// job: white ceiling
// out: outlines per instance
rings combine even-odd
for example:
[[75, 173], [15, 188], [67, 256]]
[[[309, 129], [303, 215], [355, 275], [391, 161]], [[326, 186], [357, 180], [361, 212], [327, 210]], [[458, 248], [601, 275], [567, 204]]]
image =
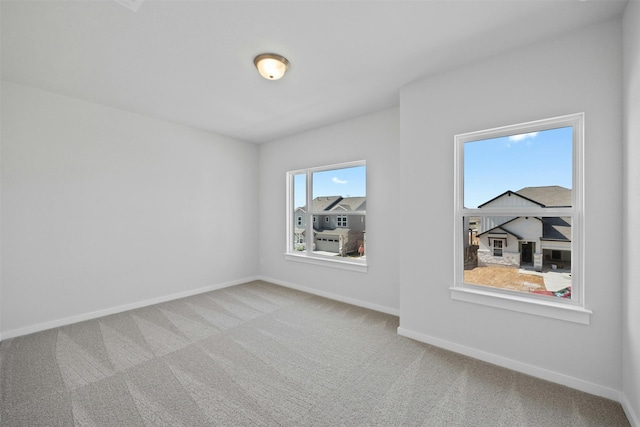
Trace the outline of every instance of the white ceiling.
[[[379, 1], [190, 1], [122, 0], [140, 7], [135, 11], [115, 1], [1, 1], [2, 78], [62, 94], [191, 126], [258, 144], [398, 104], [399, 88], [411, 81], [620, 15], [627, 1], [522, 0], [502, 1], [481, 0]], [[252, 63], [254, 56], [267, 52], [279, 53], [291, 60], [290, 70], [283, 79], [271, 82], [260, 77]]]

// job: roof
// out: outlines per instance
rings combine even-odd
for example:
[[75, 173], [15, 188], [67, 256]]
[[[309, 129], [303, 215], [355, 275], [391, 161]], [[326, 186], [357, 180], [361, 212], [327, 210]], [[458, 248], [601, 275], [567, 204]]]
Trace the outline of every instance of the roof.
[[528, 198], [524, 196], [510, 190], [508, 190], [501, 194], [478, 206], [478, 208], [481, 208], [491, 203], [496, 200], [501, 198], [506, 195], [508, 196], [515, 195], [522, 198], [526, 199], [533, 203], [540, 205], [541, 207], [545, 207], [542, 204], [534, 200]]
[[[571, 217], [546, 217], [540, 218], [536, 217], [532, 217], [542, 222], [542, 235], [541, 240], [554, 241], [571, 241]], [[488, 230], [478, 234], [478, 237], [488, 234], [496, 233], [496, 229], [509, 234], [520, 240], [524, 238], [507, 229], [504, 226], [523, 217], [516, 217]]]
[[526, 187], [515, 192], [516, 194], [538, 203], [547, 208], [554, 207], [570, 207], [572, 204], [572, 190], [561, 186], [539, 186], [537, 187]]
[[479, 209], [506, 195], [509, 196], [516, 195], [540, 206], [548, 208], [555, 207], [570, 207], [572, 204], [572, 190], [559, 186], [540, 186], [536, 187], [525, 187], [517, 191], [508, 190], [501, 194], [478, 206]]
[[366, 210], [366, 197], [345, 197], [347, 198], [342, 198], [336, 206], [330, 209], [334, 211], [338, 210], [349, 211], [359, 211]]
[[[328, 211], [334, 211], [334, 213], [339, 213], [340, 211], [349, 212], [366, 210], [366, 197], [353, 197], [331, 196], [320, 196], [313, 199], [312, 203], [313, 205], [313, 212]], [[306, 213], [306, 205], [295, 209], [300, 210]]]
[[571, 241], [571, 217], [543, 217], [541, 220], [543, 224], [543, 235], [541, 240], [566, 241]]
[[513, 236], [517, 239], [521, 241], [522, 237], [507, 229], [503, 228], [503, 226], [517, 220], [518, 219], [523, 217], [514, 217], [509, 220], [502, 223], [486, 231], [482, 232], [478, 234], [478, 237], [483, 235], [486, 234], [496, 233], [495, 229], [496, 230], [500, 230]]
[[312, 203], [314, 203], [312, 207], [314, 212], [321, 211], [326, 211], [332, 209], [341, 198], [341, 196], [321, 196], [313, 199]]

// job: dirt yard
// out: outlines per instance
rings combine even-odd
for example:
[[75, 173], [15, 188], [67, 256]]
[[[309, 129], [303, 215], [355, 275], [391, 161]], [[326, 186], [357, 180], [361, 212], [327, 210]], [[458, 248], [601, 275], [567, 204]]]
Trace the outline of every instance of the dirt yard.
[[520, 274], [517, 268], [510, 267], [488, 266], [486, 267], [478, 267], [464, 271], [464, 281], [467, 283], [477, 284], [521, 291], [526, 292], [530, 292], [534, 290], [546, 290], [542, 276], [530, 274]]

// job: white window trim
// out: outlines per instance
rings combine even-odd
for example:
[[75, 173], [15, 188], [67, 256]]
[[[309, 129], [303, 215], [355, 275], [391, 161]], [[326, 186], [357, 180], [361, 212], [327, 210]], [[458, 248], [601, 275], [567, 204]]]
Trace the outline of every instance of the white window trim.
[[364, 262], [357, 259], [353, 261], [348, 261], [343, 258], [339, 259], [334, 259], [337, 257], [325, 257], [318, 255], [312, 255], [310, 256], [304, 253], [297, 254], [293, 253], [285, 253], [284, 255], [286, 260], [322, 266], [365, 273], [367, 273], [368, 267]]
[[[583, 324], [589, 324], [592, 312], [586, 306], [584, 273], [585, 261], [583, 220], [584, 214], [584, 112], [553, 118], [456, 135], [454, 139], [454, 211], [454, 284], [450, 289], [452, 299]], [[464, 144], [468, 142], [558, 128], [573, 126], [573, 165], [572, 208], [540, 208], [539, 216], [570, 216], [572, 220], [572, 299], [568, 301], [560, 298], [555, 299], [495, 288], [464, 283], [463, 272], [464, 268], [463, 251], [463, 231], [460, 225], [464, 217], [475, 216], [481, 211], [482, 215], [509, 216], [522, 216], [523, 211], [516, 208], [495, 208], [469, 209], [464, 207]], [[535, 212], [537, 208], [527, 208], [528, 216]]]
[[[334, 268], [366, 273], [368, 269], [367, 259], [335, 257], [317, 254], [312, 251], [311, 245], [307, 245], [306, 252], [294, 251], [292, 237], [295, 226], [294, 209], [294, 176], [300, 174], [306, 174], [306, 182], [307, 206], [311, 206], [311, 202], [313, 185], [312, 178], [314, 172], [319, 172], [329, 170], [361, 166], [366, 166], [366, 161], [362, 160], [331, 165], [296, 170], [287, 172], [286, 177], [286, 195], [287, 199], [286, 214], [286, 219], [287, 223], [286, 230], [286, 252], [283, 254], [286, 260]], [[306, 227], [306, 236], [313, 235], [313, 226], [317, 214], [308, 209]], [[363, 215], [363, 211], [351, 213], [342, 211], [341, 215]], [[309, 221], [310, 216], [313, 220]]]

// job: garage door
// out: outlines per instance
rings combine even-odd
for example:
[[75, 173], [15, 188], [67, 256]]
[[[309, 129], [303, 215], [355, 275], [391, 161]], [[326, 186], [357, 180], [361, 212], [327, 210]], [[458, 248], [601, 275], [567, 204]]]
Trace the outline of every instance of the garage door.
[[339, 253], [339, 240], [338, 235], [334, 237], [320, 237], [316, 239], [316, 250], [319, 251], [332, 252]]

